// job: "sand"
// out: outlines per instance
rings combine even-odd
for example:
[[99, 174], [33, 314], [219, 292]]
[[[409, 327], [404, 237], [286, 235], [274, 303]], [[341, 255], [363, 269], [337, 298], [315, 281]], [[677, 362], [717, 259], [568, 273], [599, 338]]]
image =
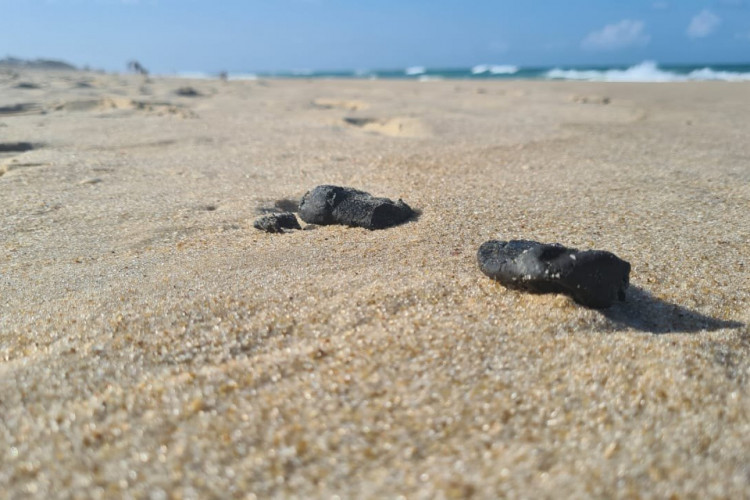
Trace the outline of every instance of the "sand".
[[[649, 84], [496, 81], [197, 80], [29, 71], [0, 78], [0, 212], [0, 483], [8, 497], [131, 498], [372, 498], [749, 497], [750, 485], [750, 140], [750, 84], [721, 82]], [[498, 238], [522, 238], [611, 251], [633, 264], [628, 300], [606, 311], [587, 310], [561, 295], [530, 295], [505, 289], [479, 272], [475, 253], [482, 242]], [[270, 235], [252, 228], [254, 218], [327, 182], [404, 200], [422, 213], [415, 221], [383, 231], [331, 226]], [[189, 85], [201, 95], [186, 98], [174, 92]]]

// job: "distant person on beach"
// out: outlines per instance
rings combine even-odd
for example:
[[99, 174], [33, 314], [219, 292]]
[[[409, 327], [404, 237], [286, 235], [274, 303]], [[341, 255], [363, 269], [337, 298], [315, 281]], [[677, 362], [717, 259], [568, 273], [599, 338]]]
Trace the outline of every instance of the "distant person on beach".
[[134, 60], [129, 62], [128, 62], [127, 66], [129, 71], [130, 71], [146, 76], [148, 75], [148, 70], [145, 69], [138, 61]]

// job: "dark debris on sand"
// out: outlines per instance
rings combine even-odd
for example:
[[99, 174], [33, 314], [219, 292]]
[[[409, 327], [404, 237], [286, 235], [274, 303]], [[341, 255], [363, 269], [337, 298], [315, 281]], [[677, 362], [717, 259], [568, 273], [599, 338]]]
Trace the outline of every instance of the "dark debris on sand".
[[199, 91], [192, 87], [187, 86], [176, 89], [175, 94], [184, 97], [199, 97], [203, 95]]
[[288, 213], [277, 213], [265, 215], [259, 218], [254, 221], [254, 227], [260, 230], [271, 233], [283, 233], [285, 229], [302, 229], [295, 215], [292, 213], [286, 212]]
[[509, 288], [535, 293], [563, 293], [572, 297], [576, 302], [591, 308], [608, 308], [617, 300], [625, 300], [625, 292], [629, 283], [630, 264], [610, 252], [597, 250], [581, 251], [558, 244], [546, 244], [525, 240], [500, 241], [494, 240], [483, 243], [477, 253], [478, 264], [483, 273]]
[[366, 192], [346, 187], [327, 185], [321, 185], [308, 192], [303, 196], [299, 207], [300, 216], [306, 223], [323, 225], [338, 224], [365, 228], [370, 230], [381, 229], [401, 224], [415, 215], [414, 211], [400, 199], [395, 202], [387, 198], [375, 197]]

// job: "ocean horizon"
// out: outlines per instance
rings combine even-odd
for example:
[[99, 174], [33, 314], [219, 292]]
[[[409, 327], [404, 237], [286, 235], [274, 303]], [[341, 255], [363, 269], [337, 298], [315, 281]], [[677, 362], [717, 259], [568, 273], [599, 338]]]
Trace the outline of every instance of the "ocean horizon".
[[[423, 81], [461, 79], [484, 80], [557, 80], [619, 82], [670, 82], [693, 81], [750, 81], [750, 64], [718, 64], [714, 63], [678, 64], [660, 64], [654, 61], [644, 61], [634, 65], [616, 65], [606, 66], [586, 65], [524, 66], [508, 64], [485, 64], [456, 68], [434, 68], [426, 66], [411, 66], [403, 68], [374, 70], [364, 69], [336, 70], [311, 70], [303, 69], [267, 72], [227, 72], [228, 79], [286, 78], [345, 79], [409, 79]], [[189, 78], [216, 78], [217, 74], [197, 72], [178, 72], [175, 76]]]

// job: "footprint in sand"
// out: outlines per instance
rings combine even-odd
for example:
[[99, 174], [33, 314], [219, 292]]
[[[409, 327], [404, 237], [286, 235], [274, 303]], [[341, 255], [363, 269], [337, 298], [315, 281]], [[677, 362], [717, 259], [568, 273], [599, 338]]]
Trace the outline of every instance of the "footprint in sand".
[[48, 167], [54, 164], [54, 153], [45, 149], [45, 144], [41, 143], [33, 143], [25, 142], [12, 142], [0, 143], [0, 178], [13, 172], [24, 170], [36, 167]]
[[164, 102], [138, 101], [126, 98], [103, 98], [101, 99], [93, 99], [62, 102], [44, 106], [38, 103], [22, 103], [0, 107], [0, 116], [13, 116], [37, 114], [44, 114], [48, 112], [66, 111], [71, 112], [91, 112], [132, 111], [150, 113], [158, 115], [172, 115], [184, 118], [193, 118], [197, 116], [194, 112], [182, 106]]
[[369, 104], [363, 101], [355, 100], [349, 100], [329, 98], [317, 98], [312, 101], [313, 106], [320, 109], [341, 109], [349, 111], [355, 111], [364, 110], [369, 108]]
[[581, 95], [573, 95], [568, 98], [570, 102], [585, 104], [593, 104], [606, 105], [611, 103], [611, 99], [607, 96], [591, 95], [587, 96]]
[[181, 87], [177, 89], [174, 93], [179, 96], [184, 97], [201, 97], [205, 95], [194, 88], [189, 86], [184, 86], [186, 87]]
[[12, 88], [19, 89], [25, 89], [30, 90], [43, 88], [41, 86], [35, 83], [31, 82], [21, 82], [17, 84]]
[[404, 137], [411, 138], [426, 137], [430, 135], [428, 127], [420, 120], [415, 118], [397, 117], [385, 119], [352, 117], [342, 118], [346, 124], [352, 127], [360, 129], [367, 132], [394, 137]]
[[11, 116], [35, 114], [42, 114], [44, 111], [43, 107], [37, 103], [20, 103], [12, 105], [4, 106], [0, 106], [0, 116]]
[[32, 151], [35, 147], [32, 143], [26, 142], [0, 142], [0, 176], [1, 176], [16, 167], [17, 157], [28, 151]]
[[171, 115], [178, 116], [182, 118], [193, 118], [198, 116], [187, 108], [169, 103], [160, 102], [138, 101], [126, 98], [104, 98], [100, 99], [75, 101], [69, 101], [57, 104], [50, 108], [54, 111], [93, 112], [126, 111], [132, 111], [150, 113], [158, 115]]
[[34, 145], [30, 143], [26, 142], [14, 142], [12, 143], [0, 143], [0, 152], [4, 153], [17, 152], [24, 152], [29, 151], [34, 149]]
[[18, 161], [18, 158], [13, 158], [5, 161], [0, 161], [0, 177], [12, 171], [27, 168], [49, 166], [51, 163], [37, 162], [28, 162]]
[[48, 164], [43, 163], [24, 161], [20, 160], [26, 153], [37, 149], [40, 145], [27, 142], [6, 142], [0, 144], [0, 177], [13, 170], [29, 167], [44, 166]]

